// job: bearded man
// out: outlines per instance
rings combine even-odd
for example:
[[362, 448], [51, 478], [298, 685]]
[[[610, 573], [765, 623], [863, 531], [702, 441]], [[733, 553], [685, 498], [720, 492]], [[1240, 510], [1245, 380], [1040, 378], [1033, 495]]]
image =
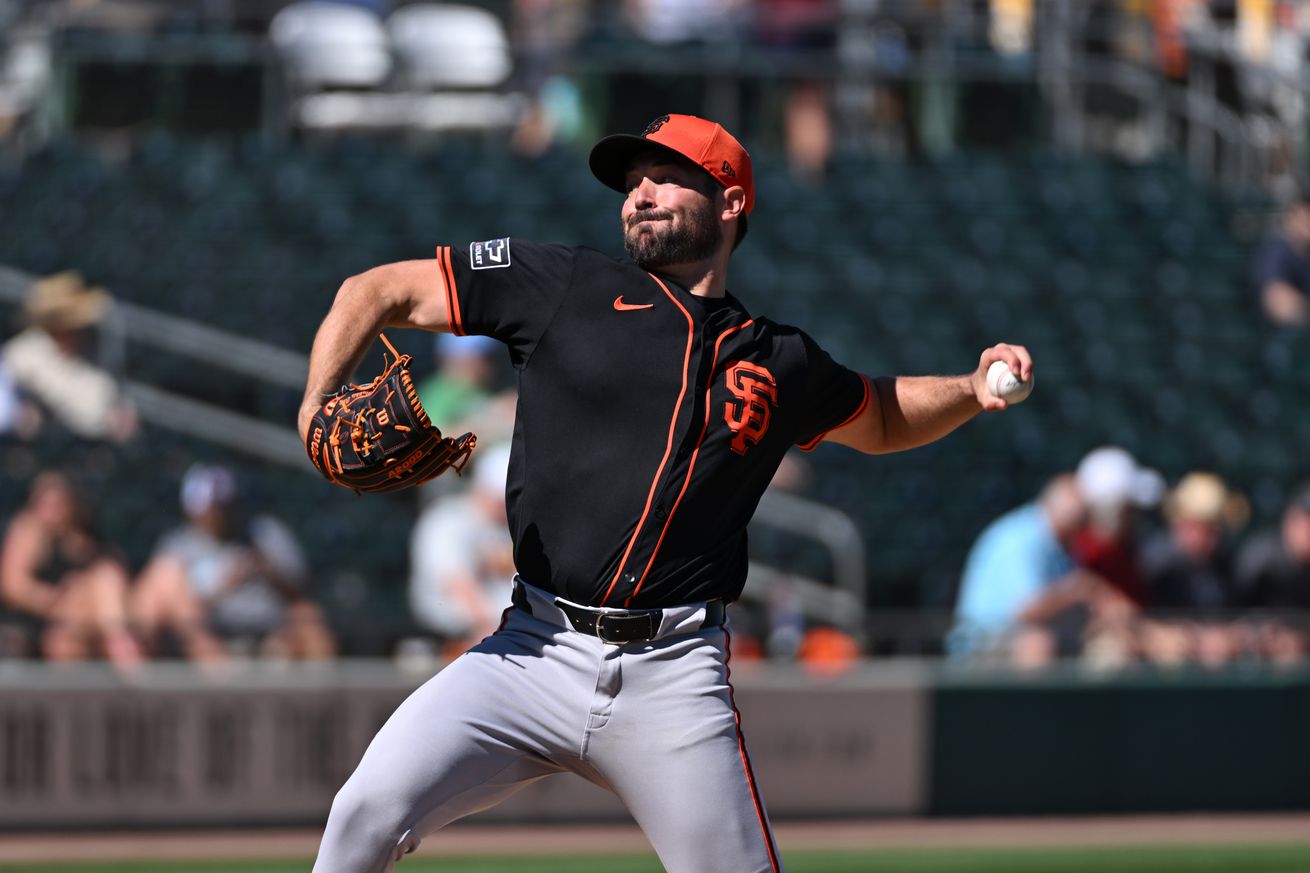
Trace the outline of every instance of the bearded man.
[[840, 365], [802, 330], [751, 315], [727, 289], [728, 260], [745, 235], [756, 197], [750, 155], [720, 124], [673, 114], [653, 121], [640, 136], [608, 136], [591, 151], [590, 168], [601, 182], [625, 195], [620, 213], [627, 260], [589, 249], [503, 238], [437, 249], [436, 258], [380, 266], [344, 283], [314, 342], [300, 425], [302, 439], [325, 394], [344, 382], [382, 328], [401, 327], [489, 336], [506, 344], [520, 389], [506, 493], [516, 575], [506, 583], [507, 607], [500, 628], [419, 688], [383, 726], [333, 804], [314, 873], [379, 873], [438, 827], [499, 802], [532, 781], [570, 771], [616, 794], [627, 806], [670, 873], [776, 873], [783, 868], [746, 749], [729, 679], [730, 638], [726, 606], [741, 594], [747, 571], [746, 524], [789, 448], [810, 449], [826, 440], [872, 454], [908, 449], [940, 438], [982, 411], [1007, 407], [985, 387], [988, 366], [1002, 360], [1022, 379], [1031, 378], [1032, 362], [1024, 347], [999, 343], [983, 352], [974, 371], [956, 377], [868, 377]]

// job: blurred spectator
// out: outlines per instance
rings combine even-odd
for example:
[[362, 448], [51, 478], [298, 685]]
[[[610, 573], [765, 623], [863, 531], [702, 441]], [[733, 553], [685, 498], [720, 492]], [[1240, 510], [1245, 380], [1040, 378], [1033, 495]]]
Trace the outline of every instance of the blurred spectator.
[[1088, 509], [1087, 525], [1074, 536], [1071, 551], [1078, 564], [1100, 576], [1139, 606], [1145, 604], [1145, 588], [1140, 571], [1136, 536], [1140, 510], [1158, 505], [1164, 491], [1164, 480], [1157, 471], [1140, 466], [1130, 453], [1120, 447], [1106, 446], [1091, 451], [1080, 461], [1076, 473], [1077, 484]]
[[1310, 190], [1302, 190], [1283, 213], [1280, 233], [1267, 239], [1260, 247], [1255, 264], [1254, 276], [1261, 304], [1268, 319], [1276, 325], [1302, 327], [1310, 320], [1310, 200]]
[[1145, 544], [1142, 555], [1149, 607], [1154, 610], [1222, 611], [1236, 605], [1231, 558], [1226, 534], [1244, 525], [1249, 511], [1245, 499], [1229, 490], [1221, 477], [1208, 472], [1193, 472], [1186, 475], [1168, 496], [1164, 506], [1168, 527]]
[[991, 523], [977, 538], [967, 558], [956, 608], [957, 623], [948, 636], [947, 649], [951, 655], [1007, 654], [1017, 637], [1022, 637], [1027, 623], [1042, 620], [1059, 611], [1049, 596], [1074, 578], [1075, 567], [1066, 547], [1070, 539], [1083, 525], [1087, 511], [1073, 477], [1063, 474], [1049, 481], [1037, 500], [1013, 510]]
[[67, 477], [58, 472], [43, 472], [33, 479], [27, 503], [11, 521], [0, 554], [0, 591], [9, 610], [27, 617], [39, 634], [41, 655], [52, 661], [71, 661], [103, 656], [121, 669], [129, 669], [140, 662], [141, 653], [128, 628], [126, 607], [128, 580], [126, 570], [114, 550], [101, 540], [89, 522], [85, 505]]
[[448, 651], [462, 650], [496, 629], [502, 611], [509, 605], [510, 583], [514, 573], [512, 544], [507, 525], [505, 497], [510, 451], [507, 443], [474, 453], [473, 484], [467, 493], [437, 501], [422, 512], [411, 537], [411, 573], [409, 591], [411, 608], [419, 624], [440, 636], [449, 646]]
[[1264, 658], [1279, 663], [1295, 661], [1305, 658], [1310, 651], [1310, 483], [1305, 483], [1291, 498], [1284, 509], [1279, 530], [1261, 532], [1250, 539], [1238, 554], [1236, 574], [1239, 594], [1245, 604], [1274, 614], [1263, 620], [1257, 618], [1251, 622], [1256, 634], [1255, 644]]
[[515, 0], [512, 33], [516, 53], [519, 84], [531, 100], [513, 134], [511, 144], [515, 151], [530, 156], [541, 155], [555, 142], [577, 140], [585, 122], [581, 91], [572, 79], [561, 73], [569, 53], [584, 35], [591, 20], [588, 0]]
[[1283, 512], [1280, 529], [1261, 532], [1252, 537], [1239, 552], [1236, 575], [1238, 591], [1244, 604], [1277, 609], [1310, 610], [1310, 483], [1305, 483], [1289, 500]]
[[16, 386], [0, 360], [0, 434], [13, 433], [23, 438], [31, 438], [40, 427], [39, 412], [21, 397]]
[[1164, 502], [1169, 527], [1146, 543], [1142, 555], [1149, 612], [1156, 620], [1145, 622], [1141, 630], [1141, 649], [1147, 658], [1158, 663], [1174, 664], [1193, 659], [1209, 666], [1223, 665], [1237, 655], [1243, 646], [1241, 629], [1233, 625], [1227, 612], [1237, 605], [1227, 533], [1243, 526], [1249, 511], [1245, 499], [1229, 490], [1220, 476], [1204, 472], [1193, 472], [1186, 474]]
[[[802, 62], [834, 52], [837, 45], [838, 4], [832, 0], [760, 0], [756, 5], [756, 40], [762, 46], [772, 49], [774, 57]], [[816, 79], [802, 78], [788, 85], [784, 106], [784, 144], [792, 177], [802, 181], [817, 183], [823, 180], [833, 145], [833, 134], [828, 83]]]
[[21, 394], [38, 403], [40, 408], [77, 436], [123, 442], [132, 437], [138, 428], [135, 410], [111, 376], [85, 358], [91, 328], [101, 321], [113, 300], [104, 289], [89, 287], [76, 272], [63, 272], [38, 281], [29, 292], [24, 308], [27, 327], [0, 349], [0, 365]]
[[706, 41], [711, 42], [733, 41], [739, 37], [750, 5], [744, 0], [624, 0], [623, 11], [629, 25], [635, 34], [644, 41], [662, 46]]
[[491, 398], [494, 368], [491, 356], [498, 347], [498, 343], [488, 337], [441, 334], [434, 338], [434, 348], [438, 369], [417, 385], [420, 400], [433, 423], [444, 431], [453, 428]]
[[[501, 348], [500, 344], [490, 338], [478, 336], [459, 337], [442, 333], [436, 337], [434, 348], [439, 368], [417, 385], [420, 400], [431, 421], [444, 433], [475, 432], [484, 446], [507, 439], [512, 432], [515, 413], [516, 398], [513, 392], [496, 392], [494, 383], [495, 369], [493, 357]], [[449, 484], [434, 490], [445, 492], [450, 490]]]
[[[618, 32], [612, 35], [616, 47], [636, 58], [653, 56], [662, 59], [658, 65], [636, 64], [609, 74], [602, 112], [606, 129], [642, 131], [653, 119], [652, 107], [661, 107], [659, 111], [704, 115], [711, 114], [715, 84], [723, 79], [712, 75], [705, 64], [737, 52], [747, 39], [751, 8], [747, 0], [624, 0], [610, 5], [620, 8]], [[679, 62], [684, 56], [690, 63]]]
[[1022, 56], [1030, 53], [1032, 47], [1034, 10], [1033, 0], [990, 0], [990, 15], [989, 38], [994, 50], [1003, 55], [1010, 56]]
[[133, 617], [152, 652], [159, 652], [165, 633], [171, 633], [188, 658], [204, 661], [223, 659], [229, 648], [253, 647], [264, 656], [309, 660], [330, 658], [334, 653], [334, 642], [321, 610], [307, 597], [308, 567], [296, 538], [282, 522], [266, 514], [247, 515], [239, 504], [236, 476], [225, 467], [194, 464], [182, 478], [181, 501], [187, 523], [163, 536], [137, 584], [133, 602]]

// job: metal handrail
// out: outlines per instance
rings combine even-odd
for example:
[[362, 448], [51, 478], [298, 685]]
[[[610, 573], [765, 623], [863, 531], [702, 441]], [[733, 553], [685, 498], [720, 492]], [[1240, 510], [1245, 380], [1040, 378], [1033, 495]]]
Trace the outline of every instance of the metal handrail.
[[308, 372], [308, 357], [270, 344], [137, 305], [116, 301], [109, 320], [105, 326], [107, 332], [121, 331], [122, 338], [185, 356], [283, 387], [303, 390]]
[[125, 384], [126, 392], [144, 420], [180, 433], [215, 443], [305, 472], [314, 472], [304, 448], [294, 430], [168, 391], [137, 381], [128, 380]]
[[[298, 389], [303, 388], [308, 370], [308, 356], [146, 307], [115, 300], [102, 328], [112, 343], [118, 344], [129, 340], [181, 355], [282, 386]], [[0, 301], [20, 306], [30, 287], [40, 278], [8, 267], [0, 266]], [[121, 358], [121, 352], [114, 351], [114, 355]]]
[[762, 497], [751, 522], [752, 526], [765, 526], [806, 538], [820, 544], [830, 555], [833, 573], [832, 585], [751, 561], [745, 595], [768, 601], [768, 591], [775, 585], [787, 585], [805, 615], [819, 618], [863, 641], [866, 635], [865, 591], [867, 582], [866, 550], [860, 528], [849, 516], [833, 507], [780, 491], [770, 490]]
[[833, 577], [836, 588], [845, 591], [859, 603], [863, 603], [866, 584], [866, 553], [863, 538], [858, 525], [846, 514], [832, 507], [776, 490], [770, 490], [765, 493], [758, 506], [754, 518], [754, 523], [788, 531], [813, 540], [825, 547], [832, 559]]
[[[103, 327], [109, 341], [111, 357], [122, 358], [121, 346], [128, 340], [151, 346], [284, 387], [300, 389], [304, 384], [308, 363], [306, 356], [265, 343], [134, 304], [115, 301]], [[303, 447], [293, 428], [275, 424], [136, 381], [127, 380], [124, 386], [143, 420], [158, 427], [207, 440], [241, 452], [307, 472], [312, 471]], [[38, 277], [0, 265], [0, 302], [19, 306]]]

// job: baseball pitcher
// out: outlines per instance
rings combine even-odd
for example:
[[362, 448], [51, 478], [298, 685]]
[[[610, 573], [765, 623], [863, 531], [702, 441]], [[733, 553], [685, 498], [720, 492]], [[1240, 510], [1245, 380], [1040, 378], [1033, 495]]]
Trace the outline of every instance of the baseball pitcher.
[[[983, 351], [974, 370], [962, 376], [868, 377], [841, 365], [804, 331], [753, 314], [728, 289], [728, 265], [756, 203], [751, 158], [741, 144], [717, 123], [686, 115], [665, 115], [637, 135], [607, 136], [590, 153], [591, 172], [623, 197], [618, 219], [628, 257], [616, 259], [593, 249], [504, 238], [436, 248], [435, 258], [382, 265], [345, 281], [315, 338], [299, 429], [315, 461], [329, 478], [365, 490], [389, 490], [418, 468], [423, 478], [468, 456], [473, 437], [431, 439], [436, 467], [404, 441], [429, 423], [381, 378], [353, 399], [332, 393], [350, 375], [380, 331], [392, 327], [488, 336], [504, 343], [518, 376], [519, 398], [506, 495], [515, 566], [512, 600], [499, 629], [415, 691], [383, 726], [333, 803], [314, 873], [383, 873], [424, 837], [452, 821], [497, 803], [533, 781], [570, 771], [614, 793], [627, 806], [670, 873], [777, 873], [783, 869], [733, 699], [727, 605], [740, 595], [747, 573], [746, 525], [785, 453], [794, 445], [809, 451], [825, 439], [871, 455], [906, 450], [939, 439], [979, 413], [1007, 407], [985, 384], [989, 365], [1002, 360], [1019, 380], [1031, 380], [1033, 364], [1024, 346], [1001, 343]], [[360, 457], [377, 467], [353, 478], [347, 475]]]

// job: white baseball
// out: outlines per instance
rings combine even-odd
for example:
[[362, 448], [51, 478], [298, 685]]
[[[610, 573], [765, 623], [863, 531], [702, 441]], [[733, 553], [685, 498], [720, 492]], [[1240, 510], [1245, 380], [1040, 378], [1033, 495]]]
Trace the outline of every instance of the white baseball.
[[989, 393], [1011, 404], [1022, 402], [1031, 394], [1034, 383], [1034, 378], [1031, 374], [1028, 380], [1022, 381], [1013, 374], [1008, 363], [999, 359], [991, 364], [988, 370], [986, 382]]

